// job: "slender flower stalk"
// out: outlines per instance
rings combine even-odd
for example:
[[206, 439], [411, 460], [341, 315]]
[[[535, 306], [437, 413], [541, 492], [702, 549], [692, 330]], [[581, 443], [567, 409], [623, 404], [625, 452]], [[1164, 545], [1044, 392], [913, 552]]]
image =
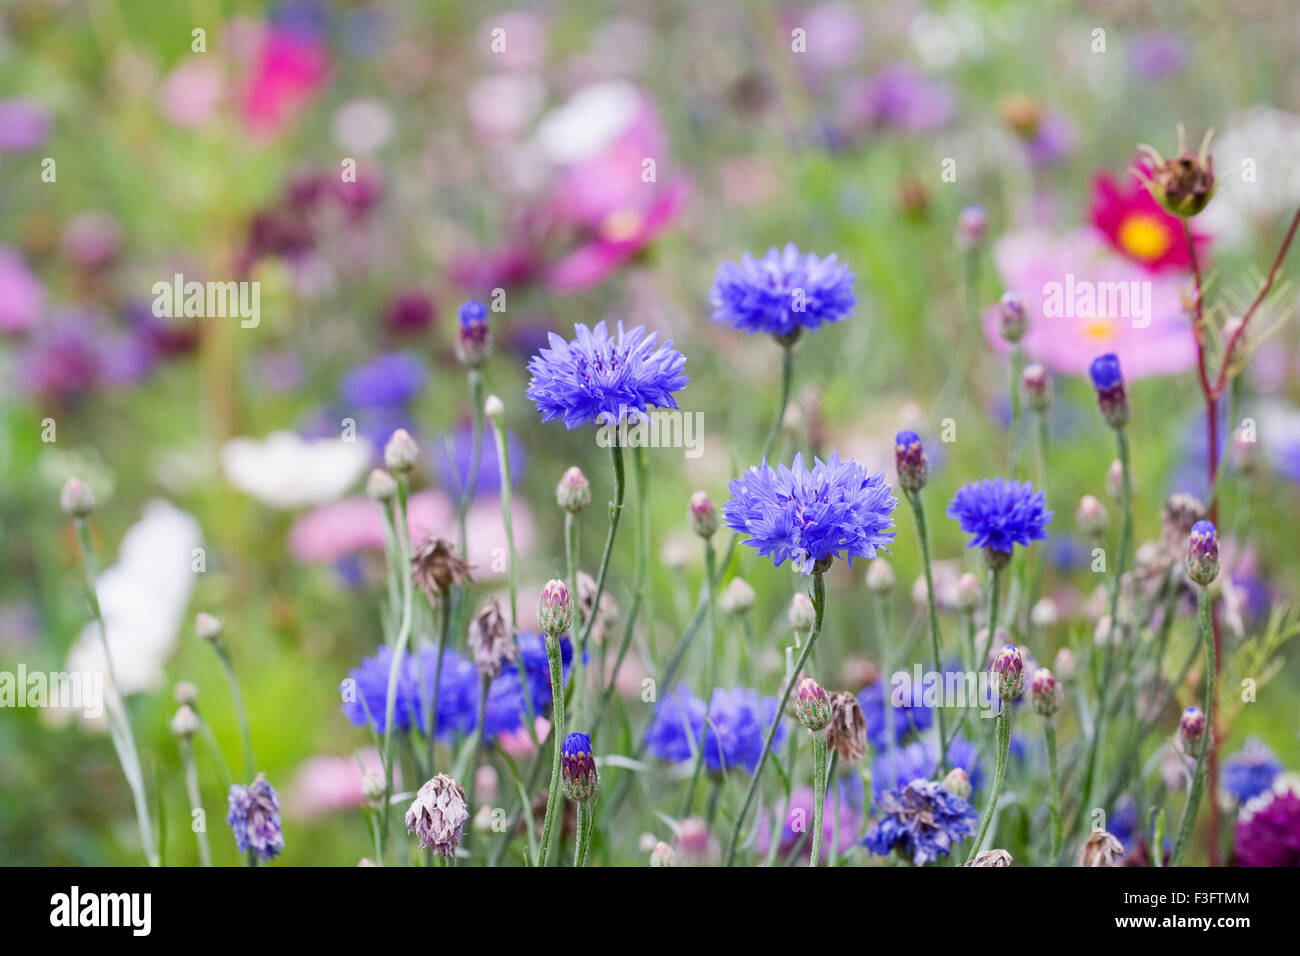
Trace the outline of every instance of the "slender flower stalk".
[[575, 623], [576, 608], [564, 582], [552, 579], [542, 590], [538, 605], [538, 622], [546, 637], [546, 648], [549, 665], [553, 707], [550, 737], [553, 751], [552, 773], [547, 796], [547, 802], [541, 841], [535, 865], [543, 866], [547, 860], [556, 817], [563, 798], [560, 793], [562, 753], [565, 712], [565, 693], [559, 637]]
[[800, 723], [808, 730], [812, 745], [813, 769], [813, 823], [810, 867], [816, 867], [819, 860], [823, 826], [823, 809], [827, 784], [827, 728], [832, 718], [832, 703], [824, 689], [814, 679], [806, 678], [799, 685], [794, 706], [795, 713]]
[[1030, 693], [1034, 709], [1043, 719], [1046, 746], [1049, 764], [1050, 786], [1048, 797], [1048, 807], [1052, 825], [1050, 851], [1050, 857], [1054, 866], [1059, 852], [1062, 836], [1062, 821], [1060, 811], [1060, 789], [1055, 726], [1054, 719], [1063, 702], [1063, 691], [1052, 672], [1046, 668], [1038, 668], [1030, 682]]
[[[902, 431], [897, 434], [895, 441], [895, 454], [899, 483], [907, 498], [912, 510], [921, 551], [926, 590], [932, 659], [935, 672], [942, 673], [941, 640], [927, 532], [921, 492], [928, 479], [928, 460], [919, 437], [915, 431]], [[948, 736], [945, 727], [945, 708], [936, 707], [939, 740], [945, 745], [939, 756], [939, 772], [946, 773]]]
[[814, 623], [800, 656], [785, 681], [785, 686], [767, 733], [757, 764], [752, 774], [739, 812], [734, 823], [725, 865], [730, 866], [734, 863], [744, 823], [755, 796], [760, 779], [768, 760], [775, 737], [793, 689], [795, 677], [801, 672], [815, 645], [821, 631], [825, 610], [825, 599], [824, 568], [818, 567], [812, 571], [813, 584], [811, 597], [815, 615]]
[[[518, 583], [517, 560], [512, 517], [512, 485], [510, 475], [508, 445], [504, 419], [504, 405], [497, 396], [491, 395], [484, 401], [484, 413], [491, 423], [497, 454], [501, 485], [500, 499], [507, 544], [507, 573], [511, 618], [511, 627], [517, 631], [519, 618], [518, 609]], [[527, 678], [526, 670], [522, 665], [517, 668], [522, 692], [528, 734], [534, 746], [540, 748]]]
[[[186, 704], [179, 708], [171, 723], [172, 729], [177, 736], [184, 773], [188, 801], [192, 812], [196, 810], [203, 814], [203, 807], [193, 743], [193, 738], [200, 727], [199, 717], [190, 705]], [[211, 856], [206, 827], [201, 826], [194, 829], [200, 862], [203, 867], [211, 867]]]
[[1013, 710], [1012, 703], [1020, 694], [1024, 687], [1023, 658], [1018, 648], [1008, 643], [1000, 652], [990, 668], [995, 690], [1002, 703], [997, 719], [997, 760], [994, 778], [978, 831], [965, 863], [970, 864], [978, 853], [997, 807], [1005, 777], [1009, 754]]
[[125, 700], [122, 696], [115, 675], [105, 622], [99, 602], [96, 586], [97, 562], [87, 518], [93, 510], [93, 499], [89, 487], [74, 477], [66, 483], [61, 492], [61, 506], [65, 514], [73, 519], [81, 555], [84, 588], [91, 613], [97, 623], [105, 656], [105, 664], [113, 696], [105, 710], [115, 750], [132, 794], [142, 848], [150, 867], [159, 865], [142, 770]]
[[1196, 523], [1192, 530], [1185, 562], [1188, 576], [1197, 586], [1199, 627], [1206, 658], [1206, 691], [1204, 712], [1201, 716], [1203, 731], [1187, 733], [1189, 722], [1185, 713], [1183, 724], [1183, 740], [1189, 742], [1194, 741], [1197, 748], [1197, 758], [1171, 862], [1174, 867], [1180, 864], [1186, 851], [1205, 785], [1207, 754], [1213, 749], [1215, 710], [1217, 687], [1217, 654], [1212, 625], [1212, 600], [1209, 594], [1209, 587], [1219, 573], [1219, 550], [1216, 528], [1212, 522], [1205, 520]]
[[484, 426], [484, 385], [482, 372], [475, 367], [467, 372], [469, 389], [471, 394], [472, 424], [471, 454], [469, 471], [464, 489], [459, 501], [457, 515], [458, 521], [460, 550], [462, 554], [468, 554], [467, 527], [467, 516], [476, 495], [482, 449]]

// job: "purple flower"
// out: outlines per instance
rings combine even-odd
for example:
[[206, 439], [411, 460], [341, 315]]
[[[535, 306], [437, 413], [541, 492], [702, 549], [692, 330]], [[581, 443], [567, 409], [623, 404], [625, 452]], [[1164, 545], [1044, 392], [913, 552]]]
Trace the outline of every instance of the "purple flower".
[[403, 353], [391, 353], [378, 356], [348, 371], [343, 377], [340, 386], [341, 395], [351, 405], [361, 407], [391, 407], [404, 405], [416, 397], [424, 386], [427, 374], [424, 364], [414, 357]]
[[[928, 736], [905, 745], [879, 749], [872, 763], [872, 788], [874, 797], [879, 800], [886, 791], [899, 789], [915, 780], [928, 780], [933, 777], [938, 765], [938, 744]], [[978, 749], [975, 744], [958, 735], [949, 743], [948, 760], [950, 767], [959, 767], [966, 772], [973, 791], [977, 790], [982, 782], [982, 773], [978, 760]]]
[[1241, 751], [1224, 761], [1221, 779], [1221, 789], [1237, 803], [1242, 804], [1270, 789], [1277, 776], [1284, 770], [1284, 766], [1261, 740], [1249, 739]]
[[796, 336], [802, 328], [815, 329], [825, 322], [836, 322], [848, 315], [856, 303], [853, 287], [855, 276], [832, 255], [822, 259], [813, 254], [802, 255], [791, 242], [782, 251], [772, 247], [760, 261], [745, 252], [739, 264], [728, 261], [720, 265], [710, 296], [713, 309], [712, 322], [727, 322], [740, 331], [769, 333], [784, 338]]
[[916, 779], [898, 791], [889, 791], [882, 794], [879, 803], [884, 815], [872, 825], [862, 843], [873, 855], [886, 856], [895, 849], [904, 858], [919, 866], [950, 853], [953, 845], [971, 832], [977, 817], [973, 808], [966, 800], [945, 791], [939, 781]]
[[905, 63], [895, 63], [887, 66], [874, 76], [851, 84], [845, 94], [845, 108], [850, 118], [877, 128], [889, 128], [905, 133], [923, 133], [938, 130], [950, 122], [955, 112], [956, 98], [952, 89], [948, 84], [928, 78]]
[[1294, 778], [1284, 778], [1275, 782], [1269, 790], [1249, 801], [1241, 811], [1236, 824], [1234, 846], [1235, 862], [1242, 866], [1294, 867], [1300, 864], [1300, 798]]
[[[479, 683], [477, 671], [473, 664], [452, 650], [446, 650], [443, 657], [443, 666], [439, 681], [438, 708], [436, 723], [438, 736], [443, 739], [455, 731], [470, 733], [476, 724]], [[383, 735], [386, 730], [387, 693], [392, 653], [389, 647], [381, 647], [374, 656], [363, 660], [359, 667], [349, 672], [350, 685], [346, 683], [339, 687], [344, 696], [343, 711], [354, 726], [371, 725], [377, 734]], [[406, 653], [398, 669], [393, 722], [395, 731], [405, 732], [417, 727], [422, 734], [426, 731], [425, 711], [431, 702], [437, 658], [435, 649], [425, 649], [417, 655]]]
[[1142, 80], [1153, 81], [1181, 72], [1186, 60], [1186, 45], [1180, 36], [1158, 32], [1147, 32], [1134, 35], [1128, 48], [1130, 70]]
[[19, 99], [0, 99], [0, 152], [33, 150], [41, 146], [50, 134], [52, 123], [48, 113], [42, 108], [27, 100]]
[[[680, 686], [657, 704], [652, 722], [646, 733], [647, 750], [653, 756], [676, 763], [692, 759], [703, 741], [705, 765], [711, 770], [719, 772], [739, 767], [751, 773], [761, 755], [763, 742], [776, 712], [776, 698], [762, 697], [755, 691], [744, 688], [715, 689], [707, 709], [704, 702], [694, 697], [686, 686]], [[783, 723], [778, 729], [772, 745], [778, 747], [785, 734]]]
[[[473, 426], [467, 423], [450, 434], [432, 442], [432, 454], [436, 473], [443, 488], [452, 491], [464, 489], [467, 484], [473, 457]], [[501, 489], [501, 474], [494, 442], [488, 437], [481, 443], [476, 488], [477, 495], [496, 495]], [[507, 445], [511, 482], [516, 488], [525, 474], [527, 459], [524, 448], [514, 433], [507, 432]]]
[[1047, 539], [1046, 526], [1050, 523], [1054, 512], [1044, 510], [1044, 494], [1036, 491], [1029, 482], [1006, 481], [999, 477], [969, 484], [958, 491], [948, 506], [946, 514], [959, 522], [962, 530], [972, 536], [969, 547], [980, 547], [1009, 555], [1017, 544], [1026, 546], [1033, 541]]
[[226, 821], [233, 831], [238, 851], [242, 853], [250, 851], [263, 860], [269, 860], [277, 855], [285, 847], [280, 818], [280, 804], [276, 791], [260, 772], [249, 786], [232, 785], [228, 799], [229, 812]]
[[782, 464], [775, 471], [764, 462], [730, 483], [731, 498], [724, 506], [724, 523], [732, 530], [750, 535], [748, 543], [762, 556], [771, 556], [778, 568], [788, 559], [806, 576], [818, 562], [837, 557], [872, 559], [894, 539], [892, 514], [897, 502], [882, 472], [869, 473], [865, 467], [851, 459], [843, 462], [834, 451], [827, 462], [815, 458], [811, 471], [804, 466], [801, 453], [796, 456], [790, 468]]
[[672, 393], [686, 386], [688, 379], [682, 372], [686, 357], [671, 348], [671, 339], [660, 346], [657, 333], [647, 334], [643, 325], [626, 332], [619, 321], [616, 336], [610, 336], [602, 319], [592, 330], [582, 324], [575, 325], [575, 340], [568, 342], [552, 332], [549, 336], [549, 348], [544, 348], [527, 364], [532, 377], [526, 393], [546, 422], [561, 417], [569, 430], [589, 422], [612, 425], [641, 419], [650, 406], [674, 409], [679, 407]]
[[0, 332], [8, 335], [28, 331], [37, 321], [45, 309], [45, 290], [39, 279], [29, 270], [22, 256], [17, 250], [7, 246], [0, 246]]

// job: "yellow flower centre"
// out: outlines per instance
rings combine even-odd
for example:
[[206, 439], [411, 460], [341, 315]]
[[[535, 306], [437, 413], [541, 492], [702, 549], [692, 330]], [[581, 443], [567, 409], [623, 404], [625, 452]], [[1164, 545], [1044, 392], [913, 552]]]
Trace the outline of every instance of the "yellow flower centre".
[[1091, 343], [1102, 344], [1110, 342], [1116, 337], [1117, 323], [1111, 316], [1089, 316], [1081, 319], [1081, 331], [1084, 338]]
[[1130, 255], [1144, 262], [1151, 262], [1159, 258], [1168, 250], [1172, 241], [1168, 230], [1163, 222], [1155, 216], [1145, 213], [1138, 213], [1126, 217], [1120, 227], [1118, 236], [1121, 247]]
[[642, 224], [641, 216], [636, 212], [631, 210], [620, 210], [611, 213], [605, 218], [602, 224], [601, 232], [606, 240], [616, 242], [629, 240], [635, 237], [640, 229]]

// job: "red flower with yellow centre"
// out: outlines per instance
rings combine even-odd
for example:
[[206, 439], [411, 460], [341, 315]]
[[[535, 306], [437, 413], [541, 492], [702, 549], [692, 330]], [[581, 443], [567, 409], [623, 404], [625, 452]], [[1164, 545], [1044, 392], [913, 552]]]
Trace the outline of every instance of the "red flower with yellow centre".
[[[1091, 210], [1092, 222], [1114, 248], [1126, 257], [1153, 272], [1169, 270], [1190, 270], [1191, 262], [1185, 238], [1182, 233], [1182, 221], [1166, 212], [1150, 194], [1138, 176], [1133, 173], [1122, 182], [1105, 175], [1095, 177]], [[1210, 240], [1209, 236], [1192, 230], [1192, 236], [1198, 259], [1202, 264]]]

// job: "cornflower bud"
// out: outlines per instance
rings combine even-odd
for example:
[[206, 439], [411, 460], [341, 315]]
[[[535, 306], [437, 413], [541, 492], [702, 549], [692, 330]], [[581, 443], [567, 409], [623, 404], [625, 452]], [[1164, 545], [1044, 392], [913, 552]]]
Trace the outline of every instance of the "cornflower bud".
[[1099, 407], [1106, 422], [1114, 429], [1120, 430], [1128, 423], [1130, 412], [1123, 376], [1118, 357], [1113, 353], [1107, 353], [1093, 360], [1088, 371], [1097, 395]]
[[1046, 412], [1051, 407], [1051, 380], [1043, 365], [1035, 362], [1026, 366], [1022, 373], [1022, 384], [1029, 408], [1036, 413], [1041, 414]]
[[401, 475], [409, 474], [414, 468], [418, 460], [418, 447], [413, 439], [405, 429], [400, 428], [393, 432], [384, 449], [384, 458], [386, 467], [392, 472]]
[[1009, 343], [1018, 343], [1023, 337], [1028, 327], [1028, 318], [1023, 299], [1018, 292], [1007, 290], [1001, 297], [998, 308], [999, 330], [1003, 339]]
[[76, 518], [85, 518], [94, 511], [94, 497], [89, 487], [81, 479], [74, 477], [68, 479], [61, 489], [60, 498], [61, 509], [66, 516]]
[[1059, 711], [1063, 701], [1063, 690], [1051, 671], [1046, 668], [1039, 668], [1035, 672], [1030, 682], [1030, 691], [1032, 703], [1035, 711], [1041, 716], [1048, 719], [1052, 718]]
[[556, 638], [569, 627], [573, 612], [573, 603], [566, 584], [561, 580], [553, 579], [545, 585], [540, 594], [537, 615], [539, 627], [550, 637]]
[[1185, 565], [1188, 577], [1195, 583], [1203, 587], [1208, 587], [1219, 574], [1219, 549], [1215, 525], [1207, 520], [1201, 520], [1194, 525], [1189, 536], [1188, 548]]
[[557, 503], [564, 510], [572, 514], [577, 514], [584, 510], [590, 503], [592, 497], [590, 483], [581, 469], [576, 466], [572, 466], [565, 471], [557, 487], [556, 494]]
[[708, 494], [702, 490], [694, 493], [690, 499], [688, 509], [689, 522], [693, 531], [702, 538], [709, 539], [717, 531], [720, 524], [720, 519], [718, 511]]
[[575, 803], [584, 804], [590, 803], [599, 791], [599, 777], [592, 749], [589, 735], [574, 731], [565, 736], [561, 751], [561, 783], [566, 796]]
[[796, 717], [805, 728], [814, 733], [823, 731], [831, 720], [831, 706], [829, 697], [823, 688], [812, 678], [806, 678], [799, 683], [796, 691], [795, 710]]
[[924, 487], [928, 479], [928, 459], [918, 434], [911, 430], [904, 430], [897, 433], [895, 440], [895, 459], [900, 488], [907, 492], [916, 494]]
[[990, 668], [995, 692], [999, 698], [1008, 703], [1018, 698], [1024, 689], [1025, 679], [1022, 651], [1012, 644], [1006, 644], [998, 653]]

